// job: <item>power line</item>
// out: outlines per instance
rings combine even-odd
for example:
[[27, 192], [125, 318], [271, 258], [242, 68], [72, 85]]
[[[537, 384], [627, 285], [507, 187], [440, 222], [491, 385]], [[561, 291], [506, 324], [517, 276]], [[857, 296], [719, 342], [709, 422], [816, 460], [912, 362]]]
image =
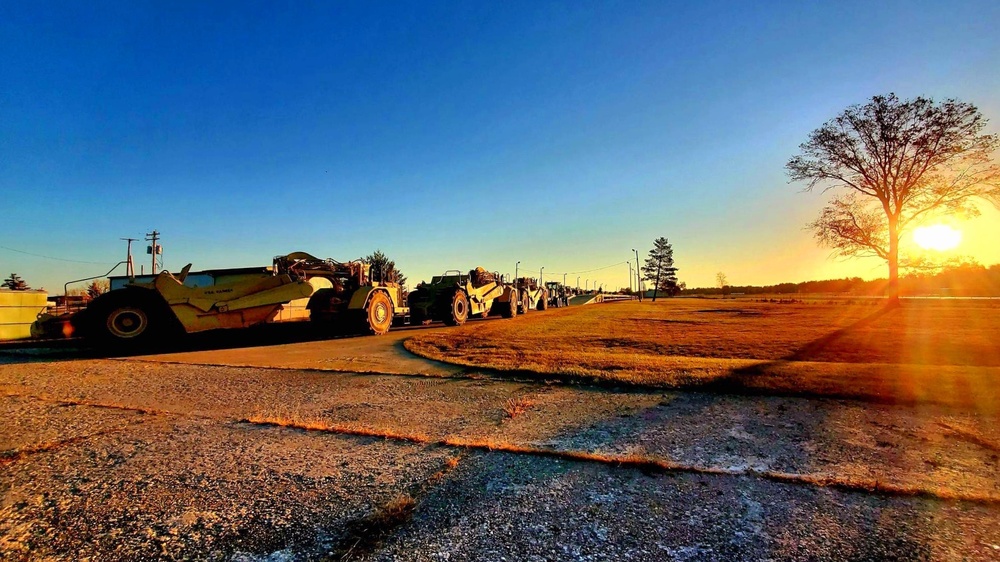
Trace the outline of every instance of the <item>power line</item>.
[[627, 264], [630, 262], [618, 262], [613, 264], [598, 268], [588, 270], [572, 272], [565, 272], [566, 275], [575, 275], [608, 269], [614, 267], [618, 267], [621, 265]]
[[107, 265], [111, 262], [98, 262], [75, 260], [48, 256], [20, 250], [0, 245], [0, 248], [14, 252], [41, 258], [64, 262], [99, 265]]
[[[627, 261], [618, 262], [605, 266], [597, 268], [586, 270], [570, 272], [551, 272], [552, 275], [576, 275], [609, 269], [615, 267], [631, 263]], [[523, 268], [525, 267], [522, 262], [521, 267]]]

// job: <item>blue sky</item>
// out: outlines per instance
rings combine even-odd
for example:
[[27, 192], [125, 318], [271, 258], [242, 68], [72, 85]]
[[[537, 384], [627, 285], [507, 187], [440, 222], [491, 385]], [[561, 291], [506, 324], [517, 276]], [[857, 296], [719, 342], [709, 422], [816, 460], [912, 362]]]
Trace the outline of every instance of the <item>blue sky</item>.
[[[346, 261], [382, 248], [414, 282], [446, 269], [477, 266], [513, 273], [514, 263], [549, 274], [573, 272], [607, 287], [625, 285], [632, 247], [644, 254], [658, 235], [671, 239], [681, 279], [692, 286], [714, 285], [717, 270], [739, 285], [847, 276], [882, 276], [885, 268], [876, 262], [832, 261], [804, 229], [827, 198], [787, 183], [783, 165], [811, 131], [849, 105], [892, 90], [902, 96], [955, 97], [976, 104], [1000, 131], [1000, 2], [696, 2], [448, 2], [243, 2], [43, 2], [0, 5], [0, 272], [15, 271], [36, 287], [59, 288], [67, 280], [101, 273], [124, 256], [124, 237], [160, 230], [170, 271], [192, 261], [196, 269], [269, 264], [273, 255], [299, 250]], [[980, 262], [1000, 263], [1000, 252], [981, 241], [1000, 238], [998, 214], [990, 208], [964, 231]], [[57, 261], [19, 252], [86, 262]]]

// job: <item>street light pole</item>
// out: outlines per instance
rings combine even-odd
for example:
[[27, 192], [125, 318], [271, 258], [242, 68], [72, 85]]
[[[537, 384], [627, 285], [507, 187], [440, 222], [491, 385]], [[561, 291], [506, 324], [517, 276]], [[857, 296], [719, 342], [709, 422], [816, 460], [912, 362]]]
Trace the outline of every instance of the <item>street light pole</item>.
[[579, 291], [579, 282], [581, 277], [579, 276], [578, 275], [576, 286], [577, 291]]
[[538, 285], [541, 287], [543, 286], [543, 274], [544, 266], [540, 268], [539, 281]]
[[518, 273], [518, 267], [520, 263], [520, 261], [517, 261], [515, 267], [515, 272], [514, 281], [516, 282], [517, 277]]
[[632, 289], [632, 269], [630, 261], [627, 261], [626, 263], [628, 267], [629, 271], [628, 281], [629, 283], [629, 290], [631, 293]]
[[636, 249], [631, 249], [635, 252], [636, 260], [636, 288], [639, 295], [639, 300], [641, 301], [643, 296], [642, 294], [642, 290], [640, 273], [639, 258], [638, 253]]

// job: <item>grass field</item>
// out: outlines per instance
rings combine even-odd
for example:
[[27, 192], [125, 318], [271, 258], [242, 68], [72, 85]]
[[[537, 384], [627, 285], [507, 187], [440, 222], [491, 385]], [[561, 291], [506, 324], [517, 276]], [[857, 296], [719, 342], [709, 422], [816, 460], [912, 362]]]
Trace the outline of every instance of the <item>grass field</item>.
[[426, 358], [530, 376], [566, 378], [594, 382], [749, 393], [769, 393], [862, 399], [890, 403], [922, 403], [954, 406], [986, 413], [1000, 413], [1000, 300], [909, 301], [899, 308], [885, 309], [877, 302], [819, 301], [787, 304], [723, 299], [663, 299], [656, 301], [612, 303], [551, 310], [506, 321], [473, 322], [448, 332], [418, 335], [404, 342], [407, 349]]

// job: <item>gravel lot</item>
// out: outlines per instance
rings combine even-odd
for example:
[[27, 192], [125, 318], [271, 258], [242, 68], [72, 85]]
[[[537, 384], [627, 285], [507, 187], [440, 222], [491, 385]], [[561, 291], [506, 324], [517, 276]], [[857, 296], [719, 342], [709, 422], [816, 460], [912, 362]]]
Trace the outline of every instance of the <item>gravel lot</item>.
[[[81, 359], [74, 353], [0, 353], [0, 559], [7, 560], [483, 560], [759, 560], [1000, 559], [1000, 502], [1000, 467], [996, 418], [940, 408], [880, 406], [837, 400], [642, 392], [505, 381], [404, 356], [397, 337], [346, 339], [129, 359]], [[603, 453], [679, 463], [692, 470], [662, 473], [604, 463], [246, 423], [254, 415], [359, 426], [375, 432], [424, 436], [429, 440], [461, 438], [546, 451]], [[827, 487], [808, 483], [823, 478], [886, 483], [922, 491], [917, 497]], [[755, 475], [766, 470], [805, 478], [781, 482]], [[504, 411], [510, 399], [525, 406], [514, 418]], [[937, 498], [948, 494], [986, 501], [956, 501]], [[352, 373], [349, 366], [364, 363], [364, 374]]]

